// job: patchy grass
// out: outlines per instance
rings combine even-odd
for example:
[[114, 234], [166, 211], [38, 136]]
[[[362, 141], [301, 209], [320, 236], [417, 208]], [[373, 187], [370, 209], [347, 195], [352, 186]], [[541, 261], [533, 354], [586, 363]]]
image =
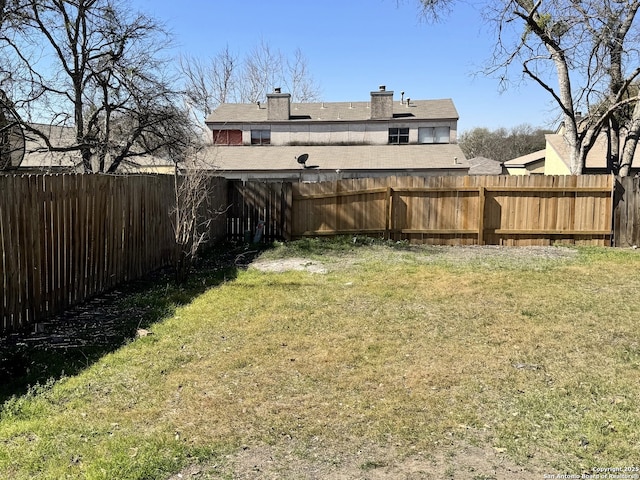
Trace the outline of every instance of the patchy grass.
[[87, 368], [105, 355], [129, 343], [135, 337], [137, 328], [147, 328], [160, 320], [172, 316], [178, 307], [189, 303], [208, 289], [235, 278], [238, 268], [259, 252], [245, 247], [223, 246], [208, 250], [199, 263], [196, 271], [181, 284], [177, 285], [174, 280], [175, 274], [169, 269], [158, 271], [148, 276], [120, 286], [116, 289], [69, 310], [43, 324], [43, 334], [20, 332], [0, 338], [0, 404], [12, 396], [19, 396], [27, 392], [30, 385], [42, 384], [67, 376], [73, 376]]
[[[420, 454], [427, 464], [453, 457], [460, 446], [485, 449], [533, 473], [580, 473], [596, 467], [629, 466], [629, 459], [640, 458], [640, 395], [637, 384], [640, 356], [637, 321], [640, 311], [640, 255], [630, 251], [605, 249], [553, 250], [491, 254], [491, 250], [418, 248], [367, 241], [307, 241], [279, 246], [264, 255], [269, 260], [304, 255], [327, 266], [328, 273], [243, 271], [234, 279], [210, 289], [151, 327], [152, 335], [131, 342], [73, 376], [29, 389], [28, 393], [7, 399], [0, 412], [0, 478], [39, 478], [166, 478], [187, 465], [203, 465], [205, 478], [233, 478], [234, 458], [244, 451], [266, 447], [290, 462], [325, 462], [325, 471], [344, 469], [347, 456], [375, 450], [375, 454], [359, 456], [356, 466], [360, 473], [387, 469], [400, 459]], [[463, 473], [450, 461], [440, 478], [495, 478], [491, 472]]]

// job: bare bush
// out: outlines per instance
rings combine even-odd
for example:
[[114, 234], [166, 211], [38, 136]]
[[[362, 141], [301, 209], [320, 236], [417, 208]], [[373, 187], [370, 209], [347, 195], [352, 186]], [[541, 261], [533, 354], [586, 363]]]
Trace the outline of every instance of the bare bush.
[[176, 162], [174, 177], [174, 205], [170, 212], [175, 239], [176, 248], [174, 262], [177, 283], [182, 283], [186, 280], [200, 250], [211, 238], [211, 226], [216, 217], [224, 212], [224, 206], [215, 204], [215, 191], [216, 185], [215, 178], [205, 169], [197, 168], [198, 150], [195, 146], [182, 162]]

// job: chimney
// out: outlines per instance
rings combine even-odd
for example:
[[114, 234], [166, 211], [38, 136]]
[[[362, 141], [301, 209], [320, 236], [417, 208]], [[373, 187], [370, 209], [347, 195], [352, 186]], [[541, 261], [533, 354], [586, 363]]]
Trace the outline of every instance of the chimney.
[[392, 118], [393, 114], [393, 91], [386, 91], [386, 86], [380, 84], [379, 91], [375, 91], [371, 92], [371, 119], [385, 119]]
[[267, 120], [289, 120], [290, 116], [290, 103], [291, 95], [287, 93], [283, 94], [280, 87], [274, 88], [274, 93], [267, 94]]

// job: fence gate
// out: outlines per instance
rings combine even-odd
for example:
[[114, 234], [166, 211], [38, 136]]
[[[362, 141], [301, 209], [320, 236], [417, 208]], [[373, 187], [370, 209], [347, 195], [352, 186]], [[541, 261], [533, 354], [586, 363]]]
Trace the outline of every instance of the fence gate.
[[228, 187], [227, 234], [228, 241], [267, 242], [290, 239], [291, 209], [292, 188], [289, 182], [231, 181]]

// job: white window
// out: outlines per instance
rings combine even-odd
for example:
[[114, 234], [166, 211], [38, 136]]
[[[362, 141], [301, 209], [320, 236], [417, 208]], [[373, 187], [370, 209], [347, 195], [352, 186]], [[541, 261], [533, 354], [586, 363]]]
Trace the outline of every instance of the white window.
[[418, 142], [422, 144], [431, 143], [450, 143], [450, 127], [423, 127], [418, 129]]

